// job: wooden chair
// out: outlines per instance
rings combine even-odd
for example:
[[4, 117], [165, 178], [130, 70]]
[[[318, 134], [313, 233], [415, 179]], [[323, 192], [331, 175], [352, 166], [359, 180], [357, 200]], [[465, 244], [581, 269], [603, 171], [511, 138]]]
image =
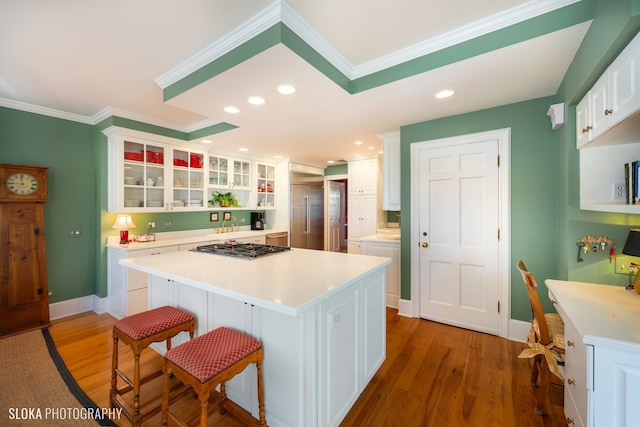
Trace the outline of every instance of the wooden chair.
[[[240, 416], [245, 424], [253, 424], [266, 426], [262, 374], [263, 350], [261, 343], [249, 335], [224, 327], [220, 327], [166, 352], [163, 363], [164, 381], [162, 408], [162, 426], [166, 426], [169, 417], [180, 425], [188, 425], [178, 419], [175, 414], [169, 411], [170, 397], [170, 377], [173, 376], [184, 383], [192, 387], [200, 402], [200, 427], [207, 427], [208, 405], [210, 397], [215, 394], [215, 388], [220, 384], [220, 389], [217, 404], [222, 414], [229, 410]], [[255, 363], [257, 368], [257, 387], [259, 419], [255, 419], [250, 414], [227, 399], [225, 383], [244, 370], [250, 363]]]
[[538, 285], [533, 274], [528, 271], [523, 261], [519, 259], [517, 267], [523, 278], [527, 292], [532, 312], [532, 322], [528, 340], [529, 349], [524, 350], [519, 357], [531, 357], [534, 361], [531, 377], [531, 386], [539, 388], [536, 399], [535, 412], [539, 415], [544, 415], [544, 405], [548, 397], [550, 384], [563, 386], [562, 368], [564, 351], [564, 324], [560, 316], [556, 313], [544, 313], [536, 289]]
[[[192, 340], [195, 332], [195, 319], [191, 314], [170, 306], [164, 306], [126, 317], [114, 323], [113, 330], [112, 374], [110, 394], [110, 404], [112, 408], [119, 407], [134, 427], [140, 426], [143, 421], [158, 413], [161, 409], [160, 402], [143, 413], [141, 412], [140, 395], [140, 389], [142, 385], [162, 375], [162, 371], [155, 371], [141, 378], [140, 367], [140, 353], [153, 342], [166, 341], [167, 349], [171, 349], [171, 338], [184, 331], [189, 333]], [[133, 379], [130, 378], [118, 368], [118, 344], [120, 340], [131, 347], [134, 357], [134, 368]], [[125, 401], [122, 396], [133, 391], [133, 405]], [[117, 382], [119, 376], [127, 385], [119, 389]]]

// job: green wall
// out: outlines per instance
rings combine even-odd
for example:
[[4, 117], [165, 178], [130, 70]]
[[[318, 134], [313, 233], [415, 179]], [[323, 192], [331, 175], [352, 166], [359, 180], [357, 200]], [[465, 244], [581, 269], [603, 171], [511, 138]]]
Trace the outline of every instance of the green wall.
[[[95, 257], [97, 244], [95, 232], [96, 226], [95, 204], [96, 178], [94, 171], [95, 154], [92, 139], [92, 126], [75, 122], [0, 107], [0, 162], [5, 163], [45, 166], [49, 168], [47, 173], [48, 191], [48, 201], [44, 206], [48, 280], [49, 291], [53, 293], [49, 301], [58, 302], [95, 293], [96, 262]], [[68, 238], [69, 230], [81, 230], [80, 238]]]
[[[411, 254], [410, 237], [411, 195], [410, 145], [416, 142], [505, 128], [511, 129], [511, 257], [514, 262], [522, 258], [531, 270], [540, 278], [555, 276], [556, 239], [557, 183], [556, 159], [557, 133], [552, 130], [549, 118], [546, 114], [553, 98], [542, 98], [534, 100], [416, 124], [401, 128], [402, 200], [402, 278], [401, 295], [403, 299], [411, 299], [411, 271], [410, 264]], [[516, 278], [517, 270], [512, 265], [511, 308], [511, 318], [525, 320], [531, 313], [524, 286]]]

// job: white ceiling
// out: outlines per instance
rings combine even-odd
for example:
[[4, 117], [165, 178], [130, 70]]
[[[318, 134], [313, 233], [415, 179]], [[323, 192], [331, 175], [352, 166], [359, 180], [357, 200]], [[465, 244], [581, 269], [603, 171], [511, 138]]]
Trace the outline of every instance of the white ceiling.
[[[362, 77], [421, 54], [426, 54], [576, 0], [449, 0], [445, 2], [429, 0], [327, 0], [321, 1], [225, 0], [115, 0], [108, 2], [93, 0], [0, 0], [0, 105], [93, 123], [113, 114], [186, 132], [224, 121], [239, 128], [210, 136], [214, 144], [205, 146], [198, 139], [187, 143], [192, 147], [268, 159], [277, 154], [299, 163], [324, 167], [327, 161], [345, 159], [378, 152], [382, 145], [376, 135], [398, 130], [400, 126], [554, 94], [589, 26], [588, 22], [355, 94], [349, 94], [281, 43], [164, 103], [163, 88], [204, 59], [225, 52], [234, 38], [251, 36], [258, 27], [282, 20], [350, 79]], [[279, 83], [293, 83], [298, 89], [296, 94], [285, 97], [274, 92]], [[259, 94], [268, 100], [262, 107], [249, 106], [246, 97]], [[436, 100], [432, 95], [448, 87], [457, 93], [447, 100]], [[235, 116], [221, 110], [232, 103], [242, 110]], [[242, 147], [250, 150], [243, 155], [236, 150]]]

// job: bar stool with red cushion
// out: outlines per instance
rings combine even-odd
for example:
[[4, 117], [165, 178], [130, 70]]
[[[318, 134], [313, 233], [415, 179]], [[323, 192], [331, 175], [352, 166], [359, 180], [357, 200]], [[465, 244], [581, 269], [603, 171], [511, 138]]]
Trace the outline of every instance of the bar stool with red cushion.
[[[266, 425], [264, 406], [264, 393], [262, 379], [263, 348], [260, 342], [250, 336], [226, 327], [220, 327], [190, 341], [175, 347], [166, 353], [163, 364], [164, 378], [164, 383], [162, 409], [162, 426], [167, 426], [167, 416], [181, 425], [187, 425], [177, 419], [175, 414], [169, 411], [169, 383], [171, 375], [186, 384], [191, 386], [197, 395], [200, 402], [200, 423], [201, 427], [207, 426], [209, 400], [216, 387], [220, 384], [220, 392], [218, 402], [220, 412], [224, 414], [227, 410], [232, 410], [244, 418], [245, 422], [252, 422], [258, 425]], [[225, 383], [241, 372], [251, 363], [255, 363], [257, 368], [257, 388], [259, 411], [259, 420], [254, 418], [248, 413], [238, 408], [235, 404], [231, 404], [226, 395]]]
[[[110, 394], [110, 404], [112, 408], [118, 407], [122, 409], [124, 414], [135, 427], [140, 426], [142, 422], [160, 411], [162, 405], [158, 404], [142, 414], [140, 406], [140, 387], [149, 381], [162, 375], [161, 369], [140, 378], [140, 353], [153, 342], [166, 341], [167, 349], [171, 349], [171, 338], [184, 331], [189, 333], [191, 339], [193, 339], [195, 328], [195, 319], [191, 314], [170, 306], [163, 306], [126, 317], [116, 322], [113, 327], [112, 375]], [[133, 381], [118, 368], [118, 344], [120, 340], [131, 347], [134, 357], [134, 376]], [[133, 391], [133, 405], [129, 405], [121, 396]], [[119, 375], [127, 385], [118, 390], [117, 379]]]

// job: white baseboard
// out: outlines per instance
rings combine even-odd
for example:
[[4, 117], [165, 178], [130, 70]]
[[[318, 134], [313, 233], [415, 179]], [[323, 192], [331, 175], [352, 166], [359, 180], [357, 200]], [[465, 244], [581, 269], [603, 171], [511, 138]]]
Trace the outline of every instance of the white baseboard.
[[[509, 330], [507, 339], [519, 342], [526, 342], [530, 326], [530, 322], [522, 321], [513, 319], [509, 319], [509, 324], [508, 326]], [[398, 315], [408, 317], [419, 317], [419, 315], [413, 313], [414, 306], [411, 300], [406, 300], [400, 299], [399, 304]]]
[[398, 315], [408, 317], [417, 317], [413, 312], [413, 304], [411, 300], [407, 300], [401, 299], [399, 300]]
[[108, 311], [108, 298], [102, 298], [92, 295], [83, 297], [77, 298], [56, 303], [49, 304], [50, 319], [53, 320], [70, 316], [88, 311], [94, 311], [99, 315]]

